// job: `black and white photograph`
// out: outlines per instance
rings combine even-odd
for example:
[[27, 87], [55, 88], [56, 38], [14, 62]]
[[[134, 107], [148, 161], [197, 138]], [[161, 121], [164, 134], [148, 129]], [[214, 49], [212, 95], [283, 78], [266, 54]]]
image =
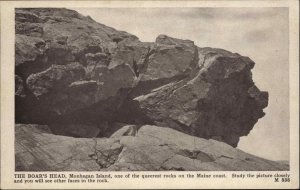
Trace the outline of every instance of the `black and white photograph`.
[[146, 171], [169, 170], [181, 171], [282, 170], [289, 170], [289, 106], [288, 91], [289, 87], [288, 74], [288, 8], [75, 8], [15, 8], [15, 15], [15, 152], [15, 171]]
[[224, 0], [156, 1], [139, 0], [135, 1], [63, 1], [0, 1], [1, 101], [1, 160], [0, 189], [182, 189], [213, 189], [217, 188], [232, 189], [240, 188], [261, 189], [299, 188], [299, 1], [293, 0], [244, 0], [228, 1]]

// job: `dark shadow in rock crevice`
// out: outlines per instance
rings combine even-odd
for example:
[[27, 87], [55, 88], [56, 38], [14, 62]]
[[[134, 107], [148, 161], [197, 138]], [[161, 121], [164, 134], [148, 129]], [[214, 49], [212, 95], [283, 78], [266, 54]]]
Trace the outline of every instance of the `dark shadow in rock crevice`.
[[[155, 124], [152, 120], [146, 116], [143, 111], [139, 106], [138, 102], [127, 98], [131, 89], [120, 89], [116, 96], [100, 101], [90, 106], [80, 109], [68, 114], [59, 115], [56, 113], [50, 111], [51, 102], [49, 105], [41, 104], [37, 99], [23, 100], [16, 96], [16, 123], [31, 123], [48, 125], [53, 134], [75, 137], [91, 138], [92, 137], [108, 137], [115, 132], [124, 126], [124, 125], [131, 124], [135, 125], [139, 127], [145, 124]], [[116, 123], [121, 123], [121, 125], [116, 125]]]
[[19, 75], [25, 82], [27, 78], [30, 74], [31, 74], [40, 72], [44, 70], [45, 70], [51, 66], [51, 62], [50, 64], [47, 59], [48, 59], [46, 55], [44, 54], [40, 54], [42, 55], [37, 55], [36, 59], [32, 61], [26, 61], [15, 66], [15, 74]]
[[138, 84], [132, 91], [130, 95], [130, 97], [135, 98], [133, 97], [138, 97], [138, 96], [147, 94], [151, 92], [151, 90], [155, 89], [170, 83], [172, 82], [176, 82], [181, 80], [189, 76], [188, 74], [182, 74], [169, 78], [162, 78], [153, 80], [141, 81]]

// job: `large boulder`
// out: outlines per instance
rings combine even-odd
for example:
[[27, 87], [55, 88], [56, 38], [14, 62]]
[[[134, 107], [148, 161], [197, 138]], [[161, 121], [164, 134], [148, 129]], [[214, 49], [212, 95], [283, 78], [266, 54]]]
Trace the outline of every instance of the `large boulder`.
[[[28, 88], [35, 98], [39, 105], [34, 105], [30, 113], [36, 114], [38, 111], [44, 113], [45, 117], [49, 113], [54, 117], [50, 118], [48, 116], [47, 122], [52, 124], [49, 126], [53, 129], [55, 134], [66, 135], [70, 136], [83, 137], [97, 136], [100, 131], [100, 128], [107, 128], [101, 124], [104, 121], [112, 120], [115, 110], [119, 108], [126, 96], [126, 91], [118, 92], [123, 88], [131, 88], [134, 84], [135, 75], [128, 65], [120, 65], [110, 69], [106, 67], [96, 67], [91, 78], [92, 80], [86, 81], [85, 79], [86, 75], [84, 67], [80, 64], [75, 62], [65, 65], [54, 65], [48, 69], [42, 72], [30, 75], [27, 79], [26, 83]], [[96, 122], [94, 118], [101, 119]], [[18, 91], [21, 91], [21, 85]], [[94, 133], [90, 133], [90, 131], [95, 131]]]
[[[74, 109], [80, 109], [76, 106], [82, 107], [79, 103], [79, 101], [84, 101], [84, 99], [89, 99], [84, 103], [88, 104], [91, 100], [90, 99], [95, 95], [91, 94], [91, 98], [85, 98], [81, 97], [81, 99], [75, 97], [79, 96], [78, 89], [85, 90], [83, 94], [81, 93], [84, 96], [88, 96], [89, 92], [94, 91], [95, 93], [96, 88], [91, 85], [88, 86], [86, 83], [77, 84], [72, 82], [83, 80], [85, 75], [85, 71], [83, 67], [78, 63], [72, 63], [67, 65], [55, 65], [46, 70], [39, 73], [33, 74], [28, 77], [26, 83], [28, 87], [37, 99], [46, 104], [49, 109], [51, 109], [59, 115], [72, 111]], [[89, 87], [89, 91], [84, 89]], [[70, 100], [80, 100], [71, 102], [73, 101]]]
[[140, 111], [144, 112], [156, 125], [174, 128], [199, 137], [207, 138], [211, 138], [225, 142], [236, 147], [240, 137], [248, 134], [258, 119], [264, 116], [263, 108], [267, 106], [268, 96], [268, 92], [260, 92], [251, 79], [251, 70], [254, 66], [254, 62], [248, 58], [235, 54], [218, 50], [206, 51], [199, 52], [199, 58], [205, 57], [200, 63], [200, 68], [197, 73], [179, 81], [172, 82], [141, 95], [134, 98], [139, 104]]

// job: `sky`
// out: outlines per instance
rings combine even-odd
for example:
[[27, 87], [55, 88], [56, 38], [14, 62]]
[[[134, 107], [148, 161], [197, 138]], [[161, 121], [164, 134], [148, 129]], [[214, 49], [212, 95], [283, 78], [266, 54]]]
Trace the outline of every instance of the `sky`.
[[251, 58], [256, 64], [252, 71], [253, 75], [253, 80], [259, 89], [269, 92], [269, 106], [263, 110], [267, 114], [258, 121], [248, 136], [241, 137], [238, 148], [246, 152], [265, 158], [273, 160], [289, 160], [289, 48], [289, 39], [288, 8], [223, 8], [219, 8], [71, 8], [82, 14], [91, 16], [96, 21], [119, 30], [122, 30], [135, 35], [142, 41], [147, 42], [154, 42], [157, 36], [161, 34], [165, 34], [172, 37], [183, 39], [191, 39], [198, 47], [212, 47], [225, 49]]

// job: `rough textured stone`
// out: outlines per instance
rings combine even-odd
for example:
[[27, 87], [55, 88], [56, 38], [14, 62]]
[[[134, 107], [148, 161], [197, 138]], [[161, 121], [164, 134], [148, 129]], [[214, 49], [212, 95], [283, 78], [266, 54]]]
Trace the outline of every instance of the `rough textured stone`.
[[110, 138], [75, 138], [57, 135], [53, 135], [47, 126], [35, 125], [15, 125], [16, 134], [15, 153], [16, 171], [129, 171], [144, 171], [149, 170], [153, 171], [162, 170], [199, 171], [216, 171], [221, 170], [225, 171], [244, 170], [252, 171], [281, 170], [287, 170], [290, 168], [285, 164], [260, 158], [246, 153], [238, 149], [232, 147], [224, 143], [213, 140], [208, 140], [192, 136], [176, 131], [172, 129], [146, 125], [140, 128], [135, 136], [129, 135], [123, 132], [128, 130], [131, 126], [126, 126], [118, 131], [119, 135], [114, 135]]
[[137, 134], [137, 126], [135, 125], [125, 125], [125, 126], [118, 130], [110, 136], [112, 138], [124, 136], [136, 136]]
[[152, 80], [156, 80], [175, 77], [174, 76], [186, 74], [197, 67], [198, 55], [197, 48], [192, 41], [185, 40], [181, 40], [169, 37], [165, 35], [161, 35], [157, 37], [155, 45], [149, 54], [148, 61], [143, 64], [142, 67], [147, 67], [141, 73], [141, 80], [143, 81]]
[[[55, 134], [79, 137], [109, 137], [124, 125], [133, 125], [138, 127], [147, 124], [176, 129], [184, 133], [207, 139], [213, 139], [225, 142], [230, 145], [236, 147], [240, 137], [248, 134], [259, 119], [264, 116], [263, 109], [268, 105], [268, 93], [259, 90], [252, 81], [251, 70], [254, 66], [254, 62], [249, 58], [225, 50], [212, 48], [198, 48], [193, 41], [177, 39], [164, 35], [159, 35], [154, 43], [140, 42], [136, 36], [112, 28], [96, 22], [89, 17], [85, 17], [72, 10], [55, 8], [35, 8], [33, 9], [16, 9], [16, 41], [15, 45], [16, 89], [16, 123], [26, 123], [47, 124]], [[171, 162], [167, 167], [173, 168]], [[124, 134], [132, 134], [126, 130]], [[180, 155], [178, 159], [185, 161]]]
[[43, 70], [49, 67], [47, 60], [48, 59], [44, 56], [45, 50], [42, 46], [45, 43], [43, 39], [36, 37], [22, 35], [16, 34], [15, 43], [15, 54], [16, 74], [17, 74], [24, 79], [26, 79], [31, 73], [35, 73]]
[[17, 75], [15, 75], [15, 95], [19, 97], [23, 97], [22, 98], [26, 96], [25, 93], [24, 85], [23, 82], [22, 78]]
[[255, 64], [249, 58], [227, 52], [224, 55], [223, 51], [216, 50], [212, 53], [206, 51], [206, 55], [203, 56], [201, 51], [198, 57], [205, 57], [200, 64], [200, 68], [197, 73], [191, 73], [190, 76], [179, 81], [172, 82], [141, 95], [134, 98], [138, 103], [143, 112], [158, 125], [177, 129], [199, 137], [218, 139], [236, 147], [240, 136], [247, 135], [259, 118], [264, 116], [262, 109], [267, 106], [268, 95], [267, 92], [260, 92], [251, 79], [251, 70]]
[[[65, 66], [61, 65], [55, 65], [44, 71], [39, 73], [30, 75], [27, 79], [27, 85], [36, 98], [40, 100], [41, 102], [46, 104], [47, 108], [52, 110], [59, 115], [67, 113], [75, 109], [79, 109], [80, 106], [81, 108], [80, 101], [85, 105], [89, 105], [95, 102], [94, 97], [93, 91], [95, 92], [97, 88], [90, 87], [85, 84], [77, 85], [73, 85], [75, 81], [83, 80], [85, 75], [84, 68], [78, 63], [72, 63]], [[79, 99], [78, 97], [80, 94], [78, 92], [81, 87], [81, 95]], [[90, 91], [85, 91], [87, 89]]]
[[97, 95], [97, 99], [100, 100], [104, 100], [108, 98], [116, 95], [118, 91], [122, 88], [129, 88], [134, 87], [135, 83], [135, 77], [134, 73], [128, 64], [124, 64], [123, 65], [119, 65], [111, 69], [109, 69], [106, 67], [101, 66], [95, 68], [91, 76], [91, 79], [96, 81], [99, 85], [99, 89]]
[[52, 135], [50, 130], [47, 126], [27, 125], [24, 126], [20, 125], [16, 125], [16, 140], [15, 149], [16, 171], [85, 171], [95, 171], [99, 167], [97, 163], [87, 155], [93, 152], [92, 148], [94, 144], [93, 139], [85, 139], [85, 140], [68, 137], [64, 136]]
[[49, 127], [54, 134], [68, 136], [75, 137], [79, 137], [90, 138], [97, 137], [101, 130], [98, 126], [91, 124], [77, 124], [79, 123], [73, 124], [67, 123], [65, 124], [60, 123], [56, 124], [53, 124], [49, 126]]
[[[135, 75], [129, 63], [122, 64], [108, 67], [111, 62], [113, 52], [118, 51], [124, 46], [124, 42], [138, 41], [137, 37], [125, 32], [119, 31], [96, 22], [89, 17], [85, 17], [72, 10], [51, 8], [34, 8], [32, 9], [16, 9], [16, 62], [16, 74], [21, 77], [21, 80], [26, 81], [23, 88], [26, 89], [22, 95], [30, 97], [21, 101], [16, 106], [16, 120], [20, 122], [39, 122], [45, 118], [40, 116], [51, 113], [51, 117], [55, 121], [58, 116], [69, 115], [85, 108], [90, 109], [91, 104], [105, 104], [106, 107], [118, 105], [120, 101], [126, 97], [119, 97], [120, 93], [124, 95], [120, 90], [132, 87], [135, 83]], [[18, 95], [22, 86], [18, 84], [19, 78], [15, 78], [19, 88]], [[47, 118], [46, 123], [52, 120]], [[61, 116], [59, 119], [64, 120]], [[38, 114], [36, 110], [40, 110]]]

